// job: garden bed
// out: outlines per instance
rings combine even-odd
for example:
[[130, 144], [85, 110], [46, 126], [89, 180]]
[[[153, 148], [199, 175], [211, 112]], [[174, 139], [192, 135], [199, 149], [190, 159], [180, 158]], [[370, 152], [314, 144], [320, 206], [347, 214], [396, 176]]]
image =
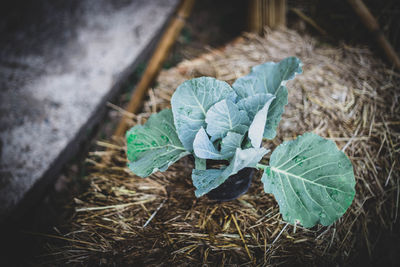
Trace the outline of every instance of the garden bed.
[[73, 205], [77, 212], [61, 229], [59, 237], [67, 243], [49, 243], [49, 253], [57, 255], [55, 259], [63, 262], [89, 264], [111, 264], [160, 265], [170, 266], [196, 264], [226, 265], [233, 264], [272, 264], [307, 263], [308, 265], [326, 263], [350, 263], [363, 251], [373, 255], [377, 238], [381, 232], [390, 231], [397, 219], [400, 169], [398, 161], [400, 140], [399, 75], [375, 58], [368, 49], [343, 46], [335, 47], [319, 44], [317, 40], [307, 36], [301, 36], [293, 30], [266, 32], [265, 38], [247, 33], [222, 49], [214, 50], [194, 60], [183, 62], [171, 69], [163, 71], [159, 76], [155, 88], [151, 89], [142, 113], [135, 115], [129, 113], [131, 125], [143, 123], [150, 115], [170, 105], [170, 98], [177, 86], [187, 79], [202, 76], [211, 76], [229, 83], [248, 73], [251, 67], [267, 61], [278, 61], [289, 56], [298, 56], [304, 63], [304, 73], [288, 83], [289, 99], [275, 141], [265, 142], [264, 147], [272, 149], [284, 140], [289, 140], [310, 130], [335, 142], [349, 157], [354, 165], [356, 181], [356, 196], [350, 208], [342, 218], [329, 227], [317, 226], [311, 229], [295, 227], [282, 221], [278, 206], [273, 196], [265, 193], [258, 173], [248, 192], [236, 200], [219, 204], [204, 197], [196, 199], [191, 179], [192, 162], [187, 158], [180, 160], [163, 173], [156, 173], [145, 179], [136, 176], [126, 167], [125, 142], [123, 138], [98, 143], [105, 150], [92, 152], [87, 160], [92, 167], [87, 178], [90, 184], [87, 192], [75, 199]]

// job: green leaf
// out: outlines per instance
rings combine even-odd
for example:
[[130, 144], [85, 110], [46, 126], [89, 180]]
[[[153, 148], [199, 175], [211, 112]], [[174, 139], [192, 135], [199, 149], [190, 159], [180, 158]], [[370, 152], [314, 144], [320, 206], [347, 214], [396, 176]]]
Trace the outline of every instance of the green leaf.
[[194, 155], [195, 161], [195, 168], [201, 170], [206, 170], [206, 159], [202, 159], [197, 157], [197, 156]]
[[271, 94], [276, 97], [269, 108], [267, 121], [264, 133], [264, 138], [273, 139], [276, 135], [276, 129], [280, 121], [285, 106], [288, 102], [288, 93], [285, 85], [287, 81], [293, 79], [296, 74], [300, 74], [302, 71], [301, 67], [302, 65], [301, 61], [295, 57], [289, 57], [277, 63], [269, 62], [253, 67], [251, 73], [236, 80], [232, 87], [238, 95], [240, 100], [258, 94]]
[[200, 197], [209, 192], [213, 189], [216, 188], [226, 180], [221, 176], [223, 172], [223, 169], [211, 169], [203, 170], [193, 169], [192, 174], [192, 178], [193, 184], [196, 188], [195, 193], [196, 197]]
[[178, 137], [176, 131], [173, 121], [173, 116], [170, 109], [165, 109], [158, 113], [151, 115], [145, 125], [137, 125], [133, 127], [126, 133], [127, 145], [127, 154], [129, 162], [129, 167], [137, 176], [146, 177], [157, 171], [164, 171], [172, 164], [184, 156], [190, 153], [183, 147]]
[[247, 111], [246, 112], [251, 122], [254, 118], [258, 111], [260, 111], [265, 105], [268, 102], [272, 99], [272, 101], [275, 97], [274, 95], [265, 93], [260, 93], [262, 94], [255, 94], [239, 100], [236, 105], [241, 110]]
[[171, 102], [175, 125], [180, 139], [184, 147], [189, 151], [193, 151], [193, 142], [197, 133], [201, 127], [206, 127], [205, 118], [208, 109], [216, 103], [224, 99], [229, 99], [234, 102], [237, 96], [230, 85], [225, 82], [209, 77], [201, 77], [186, 81], [177, 88], [171, 99]]
[[225, 136], [229, 131], [236, 132], [240, 134], [245, 134], [248, 129], [249, 121], [247, 114], [247, 112], [243, 110], [239, 110], [235, 103], [229, 100], [224, 99], [211, 107], [206, 114], [207, 132], [211, 137], [211, 141], [214, 141]]
[[311, 227], [318, 223], [325, 225], [330, 225], [343, 215], [351, 204], [355, 194], [355, 182], [352, 164], [345, 154], [339, 150], [334, 142], [323, 138], [313, 133], [306, 133], [295, 140], [286, 142], [277, 147], [271, 156], [270, 165], [265, 170], [262, 179], [263, 180], [265, 193], [273, 193], [279, 205], [284, 220], [292, 224], [299, 223], [305, 227]]
[[234, 158], [230, 162], [229, 166], [223, 169], [216, 169], [200, 170], [194, 169], [192, 172], [192, 177], [193, 183], [196, 188], [195, 195], [199, 197], [209, 192], [213, 189], [216, 188], [232, 175], [236, 174], [238, 172], [242, 169], [248, 167], [254, 168], [261, 159], [268, 151], [267, 149], [263, 148], [252, 148], [243, 150], [237, 147]]
[[239, 97], [241, 99], [257, 94], [269, 93], [277, 96], [277, 91], [281, 90], [281, 87], [286, 84], [287, 81], [293, 79], [296, 74], [302, 74], [302, 68], [301, 70], [302, 63], [298, 58], [294, 57], [288, 57], [277, 63], [272, 62], [268, 62], [260, 65], [254, 66], [249, 74], [238, 79], [233, 83], [233, 88]]
[[202, 126], [196, 135], [196, 136], [193, 143], [193, 147], [195, 155], [199, 158], [204, 159], [212, 159], [217, 160], [224, 159], [224, 158], [219, 151], [215, 148], [213, 144], [210, 140], [208, 136], [203, 127]]
[[260, 148], [250, 148], [242, 150], [243, 149], [238, 148], [237, 147], [236, 152], [228, 167], [224, 170], [224, 174], [227, 178], [228, 177], [235, 174], [241, 170], [242, 169], [247, 167], [254, 168], [255, 168], [257, 164], [262, 158], [265, 154], [269, 152], [269, 150], [262, 147]]
[[216, 145], [211, 142], [207, 134], [202, 127], [197, 134], [194, 141], [193, 147], [195, 156], [199, 159], [227, 160], [229, 160], [235, 155], [236, 149], [241, 147], [241, 144], [244, 136], [240, 134], [232, 132], [228, 132], [226, 136], [222, 140], [220, 139], [214, 143], [220, 142], [221, 148], [219, 152], [216, 148]]
[[269, 107], [271, 103], [275, 98], [273, 95], [265, 104], [256, 114], [249, 128], [248, 136], [251, 141], [252, 146], [257, 148], [261, 146], [264, 131], [266, 124]]
[[224, 155], [225, 159], [229, 159], [234, 156], [235, 153], [237, 148], [240, 148], [244, 137], [244, 135], [232, 132], [228, 132], [226, 136], [222, 139], [221, 146], [221, 154]]
[[288, 104], [288, 92], [286, 86], [281, 86], [281, 89], [277, 92], [276, 97], [272, 102], [269, 108], [267, 120], [264, 131], [263, 137], [271, 140], [275, 138], [276, 134], [276, 130], [278, 126], [281, 119], [281, 117], [284, 111], [284, 106]]

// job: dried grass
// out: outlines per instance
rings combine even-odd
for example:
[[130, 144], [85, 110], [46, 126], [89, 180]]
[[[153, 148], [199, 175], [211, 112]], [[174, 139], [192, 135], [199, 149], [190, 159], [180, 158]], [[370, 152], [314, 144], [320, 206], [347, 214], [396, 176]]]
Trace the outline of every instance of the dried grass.
[[298, 225], [294, 227], [283, 222], [277, 205], [272, 195], [264, 194], [259, 173], [248, 193], [233, 202], [216, 203], [204, 197], [196, 200], [190, 176], [193, 162], [186, 158], [173, 165], [167, 172], [154, 174], [148, 179], [138, 178], [127, 169], [124, 140], [98, 143], [106, 149], [91, 153], [87, 161], [93, 164], [89, 176], [90, 186], [85, 194], [75, 200], [76, 213], [58, 238], [66, 239], [62, 246], [50, 246], [49, 252], [57, 262], [82, 264], [130, 264], [152, 266], [180, 266], [204, 264], [226, 266], [234, 264], [253, 265], [277, 265], [299, 263], [314, 265], [333, 262], [346, 264], [356, 257], [360, 248], [367, 248], [370, 254], [374, 249], [374, 241], [381, 231], [391, 230], [398, 216], [400, 166], [399, 159], [400, 143], [399, 74], [385, 67], [380, 61], [373, 57], [368, 49], [319, 45], [315, 39], [287, 30], [267, 33], [265, 38], [247, 34], [221, 50], [215, 50], [195, 60], [183, 62], [176, 67], [162, 72], [144, 107], [143, 113], [131, 116], [131, 124], [143, 123], [150, 114], [168, 106], [171, 95], [179, 84], [189, 78], [208, 75], [230, 82], [249, 72], [250, 67], [271, 60], [277, 61], [287, 56], [296, 55], [304, 62], [304, 73], [288, 84], [289, 90], [289, 102], [278, 130], [278, 138], [264, 145], [271, 148], [309, 130], [336, 141], [339, 148], [345, 151], [354, 164], [357, 183], [355, 200], [344, 216], [334, 224], [328, 227], [317, 226], [311, 229], [305, 229]]

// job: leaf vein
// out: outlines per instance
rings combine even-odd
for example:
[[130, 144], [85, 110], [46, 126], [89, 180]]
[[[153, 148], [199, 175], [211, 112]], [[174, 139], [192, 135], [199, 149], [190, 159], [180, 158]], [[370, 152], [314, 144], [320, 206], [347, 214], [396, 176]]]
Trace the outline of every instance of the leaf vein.
[[276, 172], [279, 173], [285, 174], [289, 176], [293, 177], [297, 179], [304, 180], [305, 182], [313, 184], [317, 186], [330, 189], [336, 191], [341, 192], [348, 195], [351, 194], [351, 193], [343, 191], [339, 189], [327, 186], [320, 184], [312, 182], [314, 181], [304, 179], [304, 178], [291, 173], [288, 173], [282, 170], [276, 168], [272, 166], [271, 165], [271, 170]]

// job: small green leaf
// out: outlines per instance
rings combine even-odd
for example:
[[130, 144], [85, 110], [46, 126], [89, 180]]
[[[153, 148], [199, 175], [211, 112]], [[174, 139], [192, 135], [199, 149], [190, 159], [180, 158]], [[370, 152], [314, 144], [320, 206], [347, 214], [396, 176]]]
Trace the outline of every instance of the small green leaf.
[[229, 159], [234, 156], [235, 153], [237, 148], [240, 148], [244, 137], [242, 134], [240, 134], [232, 132], [228, 132], [226, 136], [222, 139], [221, 146], [221, 153], [224, 157], [225, 159]]
[[271, 94], [276, 97], [269, 108], [267, 121], [264, 133], [264, 138], [273, 139], [276, 135], [276, 129], [280, 121], [285, 106], [288, 102], [288, 93], [285, 85], [287, 81], [293, 79], [296, 74], [300, 74], [302, 71], [301, 67], [302, 65], [301, 61], [295, 57], [289, 57], [277, 63], [269, 62], [253, 67], [251, 73], [236, 80], [233, 85], [233, 88], [238, 95], [240, 100], [258, 94]]
[[281, 86], [281, 90], [277, 91], [276, 97], [272, 102], [269, 108], [267, 120], [264, 131], [263, 137], [271, 140], [275, 138], [276, 134], [276, 130], [280, 122], [282, 114], [283, 114], [285, 105], [289, 104], [288, 103], [288, 92], [286, 86]]
[[262, 109], [265, 105], [266, 103], [275, 98], [275, 96], [271, 94], [264, 93], [260, 93], [258, 94], [252, 95], [245, 98], [239, 100], [236, 105], [237, 105], [240, 110], [242, 110], [246, 111], [250, 121], [254, 121], [253, 120], [258, 111]]
[[236, 132], [240, 134], [245, 134], [248, 128], [249, 123], [249, 119], [246, 111], [239, 110], [235, 103], [229, 100], [225, 99], [219, 102], [218, 102], [209, 109], [206, 116], [207, 129], [207, 133], [211, 136], [211, 140], [214, 141], [225, 136], [229, 131]]
[[171, 99], [171, 102], [175, 125], [178, 133], [179, 138], [184, 146], [189, 151], [193, 151], [193, 142], [197, 133], [201, 127], [206, 127], [205, 118], [207, 112], [210, 107], [216, 103], [224, 99], [229, 99], [234, 102], [237, 96], [230, 85], [225, 82], [209, 77], [201, 77], [186, 81], [177, 88]]
[[194, 155], [195, 161], [195, 168], [199, 170], [206, 170], [206, 159], [202, 159], [197, 157]]
[[264, 131], [266, 124], [269, 107], [271, 103], [275, 98], [273, 95], [265, 104], [256, 114], [249, 128], [248, 136], [251, 141], [252, 146], [257, 148], [261, 146]]
[[263, 148], [251, 148], [243, 150], [237, 147], [234, 158], [230, 162], [229, 166], [223, 169], [218, 169], [198, 170], [194, 169], [192, 172], [192, 177], [193, 183], [196, 188], [195, 195], [199, 197], [209, 192], [213, 189], [216, 188], [232, 175], [236, 174], [238, 172], [242, 169], [248, 167], [254, 168], [261, 159], [268, 151], [267, 149]]
[[229, 165], [224, 171], [224, 176], [228, 177], [235, 174], [241, 170], [242, 169], [247, 167], [254, 168], [255, 168], [257, 164], [262, 158], [265, 154], [269, 152], [269, 150], [262, 147], [260, 148], [253, 148], [243, 149], [237, 148], [236, 151], [234, 158], [231, 161]]
[[213, 189], [216, 188], [226, 180], [221, 176], [223, 172], [223, 169], [211, 169], [203, 170], [193, 169], [192, 174], [192, 178], [193, 184], [196, 188], [195, 193], [196, 197], [200, 197], [209, 192]]
[[199, 158], [204, 159], [212, 159], [217, 160], [224, 159], [224, 158], [220, 153], [214, 146], [212, 142], [210, 141], [208, 136], [203, 127], [202, 126], [196, 135], [196, 136], [194, 140], [193, 147], [195, 155]]
[[286, 142], [277, 147], [271, 156], [270, 165], [265, 170], [262, 179], [266, 193], [272, 193], [275, 197], [278, 203], [284, 220], [292, 224], [299, 223], [305, 227], [311, 227], [318, 223], [325, 225], [330, 225], [343, 215], [351, 204], [355, 194], [355, 182], [352, 164], [345, 154], [339, 150], [334, 142], [323, 138], [313, 133], [306, 133], [295, 140]]
[[129, 167], [137, 176], [146, 177], [157, 171], [164, 171], [172, 164], [189, 153], [182, 145], [176, 133], [176, 130], [173, 121], [173, 116], [170, 109], [165, 109], [158, 113], [151, 115], [145, 125], [137, 125], [133, 127], [126, 133], [127, 143], [127, 154], [129, 162]]
[[233, 87], [239, 98], [241, 99], [257, 94], [269, 93], [277, 96], [277, 91], [281, 90], [281, 87], [285, 85], [287, 81], [293, 79], [296, 74], [302, 74], [302, 63], [298, 58], [294, 57], [288, 57], [277, 63], [272, 62], [268, 62], [260, 65], [254, 66], [249, 74], [238, 79], [234, 82]]

